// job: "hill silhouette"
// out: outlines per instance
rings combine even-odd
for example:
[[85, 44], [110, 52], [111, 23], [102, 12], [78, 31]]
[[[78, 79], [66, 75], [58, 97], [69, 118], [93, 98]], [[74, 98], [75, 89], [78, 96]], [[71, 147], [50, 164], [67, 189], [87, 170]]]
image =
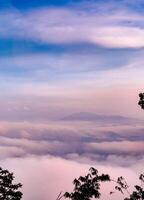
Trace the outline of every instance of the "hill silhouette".
[[143, 122], [142, 120], [134, 118], [121, 116], [119, 115], [107, 115], [97, 114], [89, 112], [77, 112], [79, 113], [74, 113], [70, 115], [65, 116], [62, 120], [67, 121], [93, 121], [97, 122], [112, 123], [122, 123], [126, 124], [133, 123], [139, 123]]

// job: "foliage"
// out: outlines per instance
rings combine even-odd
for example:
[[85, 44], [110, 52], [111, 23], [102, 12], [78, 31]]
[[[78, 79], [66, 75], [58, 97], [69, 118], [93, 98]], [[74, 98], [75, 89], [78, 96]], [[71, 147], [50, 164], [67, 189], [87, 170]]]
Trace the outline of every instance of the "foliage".
[[22, 197], [22, 192], [18, 189], [22, 187], [21, 183], [15, 184], [13, 184], [14, 175], [7, 170], [2, 170], [4, 169], [0, 168], [0, 200], [20, 200]]
[[94, 168], [90, 168], [90, 173], [88, 173], [85, 177], [81, 176], [73, 181], [74, 187], [74, 191], [71, 193], [66, 192], [64, 195], [64, 197], [69, 198], [73, 200], [89, 200], [93, 198], [100, 198], [101, 193], [100, 192], [100, 182], [103, 182], [110, 181], [110, 179], [109, 175], [105, 174], [103, 174], [99, 175], [97, 170]]
[[[73, 181], [74, 187], [73, 192], [69, 193], [70, 192], [66, 192], [63, 196], [60, 192], [60, 194], [57, 199], [58, 200], [62, 199], [63, 197], [68, 198], [72, 200], [86, 200], [99, 199], [101, 195], [100, 190], [100, 184], [103, 182], [114, 182], [116, 185], [114, 189], [115, 189], [115, 192], [118, 191], [122, 193], [120, 194], [124, 194], [126, 191], [128, 195], [128, 197], [126, 198], [123, 199], [125, 200], [144, 200], [144, 190], [143, 186], [144, 182], [144, 174], [141, 174], [139, 178], [141, 185], [135, 185], [135, 192], [134, 190], [131, 194], [129, 191], [129, 187], [127, 183], [123, 177], [121, 176], [116, 179], [118, 180], [112, 180], [108, 174], [103, 174], [99, 175], [98, 171], [94, 168], [90, 168], [89, 173], [85, 176], [81, 176]], [[110, 194], [111, 196], [114, 192], [110, 192]]]
[[135, 185], [135, 191], [131, 192], [133, 193], [129, 195], [129, 198], [125, 198], [125, 200], [144, 200], [144, 187], [142, 187], [142, 186], [144, 183], [144, 174], [142, 174], [139, 176], [139, 180], [141, 181], [141, 186], [138, 185]]
[[143, 110], [144, 108], [144, 93], [140, 93], [139, 96], [139, 100], [138, 105], [140, 105]]

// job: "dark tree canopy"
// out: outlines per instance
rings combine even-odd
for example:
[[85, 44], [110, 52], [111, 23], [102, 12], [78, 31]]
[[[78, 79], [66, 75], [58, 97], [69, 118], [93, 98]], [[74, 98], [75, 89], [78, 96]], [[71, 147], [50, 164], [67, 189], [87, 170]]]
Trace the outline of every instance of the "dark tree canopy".
[[140, 105], [143, 110], [144, 108], [144, 93], [140, 93], [139, 96], [139, 100], [138, 105]]
[[90, 173], [88, 173], [85, 177], [81, 176], [73, 181], [74, 187], [74, 191], [71, 193], [66, 192], [64, 195], [67, 198], [69, 198], [73, 200], [89, 200], [93, 198], [100, 198], [101, 193], [100, 192], [100, 184], [101, 182], [110, 181], [110, 179], [109, 175], [105, 174], [103, 174], [99, 175], [97, 170], [94, 168], [90, 168]]
[[141, 174], [139, 178], [140, 182], [140, 186], [138, 185], [134, 185], [135, 189], [131, 194], [129, 191], [129, 187], [127, 183], [123, 177], [122, 176], [117, 178], [117, 180], [112, 180], [108, 174], [103, 174], [99, 175], [98, 171], [94, 168], [90, 168], [90, 172], [85, 176], [81, 176], [73, 181], [74, 187], [73, 191], [71, 193], [67, 192], [65, 194], [61, 195], [61, 192], [57, 199], [58, 200], [62, 199], [64, 196], [64, 198], [68, 198], [72, 200], [87, 200], [98, 199], [101, 197], [101, 193], [100, 188], [102, 182], [110, 182], [110, 181], [115, 183], [115, 187], [113, 192], [110, 191], [110, 195], [111, 195], [117, 191], [118, 191], [123, 195], [125, 192], [128, 197], [124, 197], [124, 200], [144, 200], [144, 174]]
[[22, 197], [22, 192], [18, 189], [22, 187], [22, 184], [21, 183], [15, 184], [13, 183], [14, 177], [13, 173], [11, 173], [7, 170], [2, 170], [4, 169], [0, 168], [0, 200], [20, 200]]

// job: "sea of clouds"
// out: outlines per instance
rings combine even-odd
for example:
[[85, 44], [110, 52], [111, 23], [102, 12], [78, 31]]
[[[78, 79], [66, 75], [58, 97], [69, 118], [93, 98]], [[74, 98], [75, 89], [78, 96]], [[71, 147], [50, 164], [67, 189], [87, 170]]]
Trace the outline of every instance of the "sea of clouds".
[[[68, 121], [60, 120], [58, 121], [50, 121], [46, 123], [28, 122], [1, 122], [0, 129], [0, 158], [2, 167], [7, 168], [15, 173], [16, 180], [23, 183], [24, 200], [40, 199], [45, 200], [47, 199], [52, 200], [56, 198], [60, 191], [70, 191], [72, 188], [72, 182], [74, 178], [87, 173], [89, 168], [92, 166], [96, 167], [100, 172], [109, 173], [113, 178], [117, 178], [119, 175], [123, 175], [127, 179], [131, 186], [138, 181], [138, 174], [143, 171], [144, 157], [144, 127], [142, 123], [125, 124], [100, 123], [89, 121]], [[110, 194], [109, 193], [114, 187], [107, 186], [103, 188], [105, 196]], [[123, 195], [117, 194], [119, 199], [123, 199]], [[114, 194], [112, 198], [116, 198]]]

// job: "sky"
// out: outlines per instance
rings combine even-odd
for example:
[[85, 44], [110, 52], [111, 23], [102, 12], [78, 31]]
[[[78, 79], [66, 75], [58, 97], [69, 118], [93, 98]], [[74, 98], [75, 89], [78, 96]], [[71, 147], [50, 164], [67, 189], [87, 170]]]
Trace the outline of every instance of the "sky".
[[[138, 105], [138, 93], [143, 92], [144, 86], [143, 80], [144, 68], [144, 0], [40, 0], [0, 0], [0, 92], [0, 160], [3, 167], [13, 171], [17, 180], [23, 183], [23, 200], [55, 200], [60, 191], [70, 190], [72, 186], [72, 180], [82, 173], [86, 173], [92, 165], [100, 171], [109, 173], [116, 178], [121, 173], [126, 176], [130, 183], [136, 182], [139, 173], [141, 173], [144, 162], [144, 113]], [[123, 199], [123, 195], [111, 198]], [[104, 197], [109, 188], [104, 189]]]

